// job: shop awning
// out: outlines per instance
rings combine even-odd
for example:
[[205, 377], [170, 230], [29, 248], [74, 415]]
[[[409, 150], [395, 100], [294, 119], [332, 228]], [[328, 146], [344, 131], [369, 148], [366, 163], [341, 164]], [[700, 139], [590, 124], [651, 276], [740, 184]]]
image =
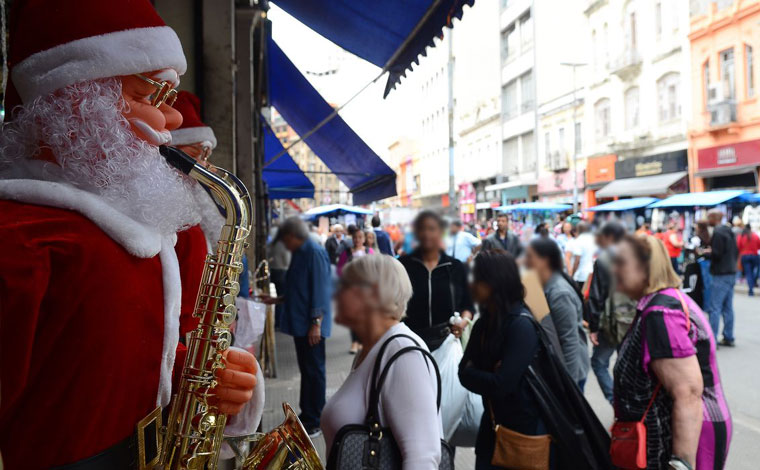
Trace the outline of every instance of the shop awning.
[[741, 165], [722, 168], [713, 168], [698, 170], [695, 174], [695, 176], [705, 178], [710, 177], [731, 176], [756, 171], [758, 165]]
[[714, 191], [678, 194], [654, 203], [649, 206], [651, 208], [690, 207], [710, 207], [725, 203], [743, 196], [748, 191], [740, 190], [718, 190]]
[[307, 219], [312, 219], [324, 216], [336, 216], [348, 214], [363, 215], [361, 216], [373, 215], [373, 211], [359, 207], [340, 204], [329, 204], [331, 205], [320, 206], [308, 210], [301, 216]]
[[518, 179], [486, 186], [484, 191], [495, 191], [514, 188], [516, 187], [525, 186], [536, 185], [537, 183], [535, 178], [532, 179], [528, 178], [526, 179]]
[[599, 205], [587, 209], [585, 210], [595, 212], [600, 211], [608, 211], [613, 212], [631, 210], [642, 208], [660, 200], [658, 198], [650, 197], [635, 197], [637, 198], [621, 199]]
[[651, 176], [629, 178], [616, 180], [606, 185], [595, 193], [597, 198], [623, 197], [648, 196], [666, 194], [669, 192], [669, 188], [678, 182], [688, 174], [684, 171], [669, 173]]
[[412, 63], [418, 64], [418, 57], [426, 54], [426, 47], [434, 47], [433, 37], [442, 37], [443, 26], [451, 26], [452, 18], [461, 18], [464, 5], [472, 5], [474, 0], [274, 0], [275, 4], [318, 33], [348, 51], [388, 71], [389, 75], [385, 90], [385, 97], [411, 68]]
[[305, 137], [304, 141], [336, 176], [346, 185], [353, 194], [353, 201], [357, 204], [364, 204], [396, 195], [396, 174], [346, 123], [340, 116], [336, 116], [320, 127], [317, 126], [333, 113], [333, 109], [305, 78], [272, 39], [269, 39], [269, 49], [270, 99], [272, 104], [292, 128], [301, 136]]
[[499, 207], [495, 209], [502, 212], [513, 211], [539, 211], [560, 212], [572, 209], [572, 205], [566, 204], [549, 203], [539, 202], [523, 202], [525, 203], [512, 204]]
[[[314, 185], [289, 155], [285, 153], [262, 171], [263, 178], [267, 185], [268, 194], [270, 199], [314, 198]], [[268, 125], [264, 123], [265, 164], [282, 151], [284, 147]]]

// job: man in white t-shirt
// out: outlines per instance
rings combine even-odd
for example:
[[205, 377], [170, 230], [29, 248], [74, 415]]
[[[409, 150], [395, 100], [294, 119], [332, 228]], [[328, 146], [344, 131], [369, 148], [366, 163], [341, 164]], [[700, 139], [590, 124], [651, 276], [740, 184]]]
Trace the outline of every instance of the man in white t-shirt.
[[466, 264], [472, 259], [479, 249], [481, 244], [481, 240], [464, 230], [462, 222], [458, 220], [451, 221], [449, 236], [447, 240], [447, 244], [446, 253], [451, 256]]
[[581, 289], [593, 271], [594, 257], [598, 249], [594, 235], [590, 232], [590, 225], [586, 222], [580, 222], [577, 226], [578, 237], [568, 247], [572, 254], [571, 272], [569, 273]]

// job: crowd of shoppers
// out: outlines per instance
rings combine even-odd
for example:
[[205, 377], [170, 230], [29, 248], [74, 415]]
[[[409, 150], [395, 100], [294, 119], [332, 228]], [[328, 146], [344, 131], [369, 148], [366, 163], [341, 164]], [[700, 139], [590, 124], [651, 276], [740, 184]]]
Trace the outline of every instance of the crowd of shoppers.
[[[747, 226], [735, 235], [719, 210], [710, 211], [706, 220], [697, 221], [694, 237], [687, 243], [675, 223], [653, 235], [645, 223], [632, 235], [616, 220], [594, 229], [588, 222], [568, 219], [538, 226], [525, 245], [503, 213], [496, 218], [494, 230], [486, 235], [457, 220], [447, 223], [436, 211], [420, 212], [407, 230], [385, 231], [378, 216], [371, 218], [371, 229], [334, 224], [323, 248], [313, 240], [301, 219], [286, 219], [278, 229], [269, 257], [279, 271], [286, 262], [284, 253], [292, 253], [280, 298], [267, 300], [284, 303], [279, 328], [294, 337], [301, 376], [301, 420], [312, 435], [321, 425], [329, 448], [343, 426], [365, 423], [372, 369], [403, 349], [416, 344], [426, 351], [436, 351], [450, 335], [463, 340], [464, 352], [459, 364], [458, 381], [466, 389], [482, 397], [484, 411], [475, 443], [477, 469], [504, 468], [496, 457], [503, 438], [545, 443], [524, 452], [546, 461], [546, 468], [563, 468], [576, 457], [589, 460], [589, 468], [607, 468], [609, 439], [583, 397], [590, 368], [620, 422], [642, 422], [647, 429], [646, 468], [724, 469], [731, 437], [731, 420], [721, 385], [716, 359], [717, 346], [734, 346], [733, 289], [740, 265], [752, 296], [760, 267], [760, 237]], [[380, 424], [391, 429], [405, 468], [437, 468], [441, 458], [440, 410], [436, 407], [437, 379], [425, 354], [410, 354], [394, 363], [379, 398]], [[335, 289], [336, 322], [352, 330], [352, 352], [357, 354], [351, 374], [325, 407], [324, 340], [330, 334], [330, 297]], [[525, 289], [518, 265], [534, 272], [548, 305], [549, 315], [537, 319], [525, 303]], [[697, 256], [704, 301], [700, 304], [695, 292], [684, 293], [680, 276], [685, 248]], [[721, 341], [718, 336], [721, 317], [724, 323]], [[609, 367], [617, 352], [613, 374]], [[511, 437], [496, 432], [497, 426]]]

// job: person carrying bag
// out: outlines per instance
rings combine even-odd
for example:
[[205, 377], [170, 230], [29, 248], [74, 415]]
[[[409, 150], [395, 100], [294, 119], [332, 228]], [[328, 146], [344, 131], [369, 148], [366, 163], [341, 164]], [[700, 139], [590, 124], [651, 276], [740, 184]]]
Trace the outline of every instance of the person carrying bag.
[[[440, 411], [441, 393], [441, 379], [437, 364], [431, 354], [426, 350], [420, 347], [418, 342], [409, 335], [397, 334], [388, 338], [382, 345], [377, 355], [373, 368], [368, 409], [364, 424], [351, 424], [343, 426], [337, 433], [330, 450], [327, 470], [402, 470], [402, 455], [389, 427], [381, 427], [379, 407], [380, 397], [383, 385], [394, 362], [404, 355], [410, 353], [419, 353], [428, 359], [436, 374], [438, 386], [437, 397], [437, 407]], [[416, 346], [406, 346], [395, 352], [381, 369], [382, 358], [389, 343], [393, 340], [402, 337], [411, 340]], [[454, 470], [454, 458], [452, 449], [445, 441], [441, 439], [441, 458], [438, 470]]]

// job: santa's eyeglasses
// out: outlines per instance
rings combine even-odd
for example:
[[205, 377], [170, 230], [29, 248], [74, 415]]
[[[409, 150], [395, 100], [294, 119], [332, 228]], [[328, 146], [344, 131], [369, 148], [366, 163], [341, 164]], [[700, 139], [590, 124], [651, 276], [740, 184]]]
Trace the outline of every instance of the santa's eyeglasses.
[[171, 107], [175, 102], [177, 98], [177, 90], [173, 89], [173, 84], [167, 81], [163, 81], [159, 82], [152, 79], [141, 74], [135, 74], [136, 77], [151, 85], [156, 88], [156, 92], [150, 95], [150, 104], [158, 108], [165, 103]]

